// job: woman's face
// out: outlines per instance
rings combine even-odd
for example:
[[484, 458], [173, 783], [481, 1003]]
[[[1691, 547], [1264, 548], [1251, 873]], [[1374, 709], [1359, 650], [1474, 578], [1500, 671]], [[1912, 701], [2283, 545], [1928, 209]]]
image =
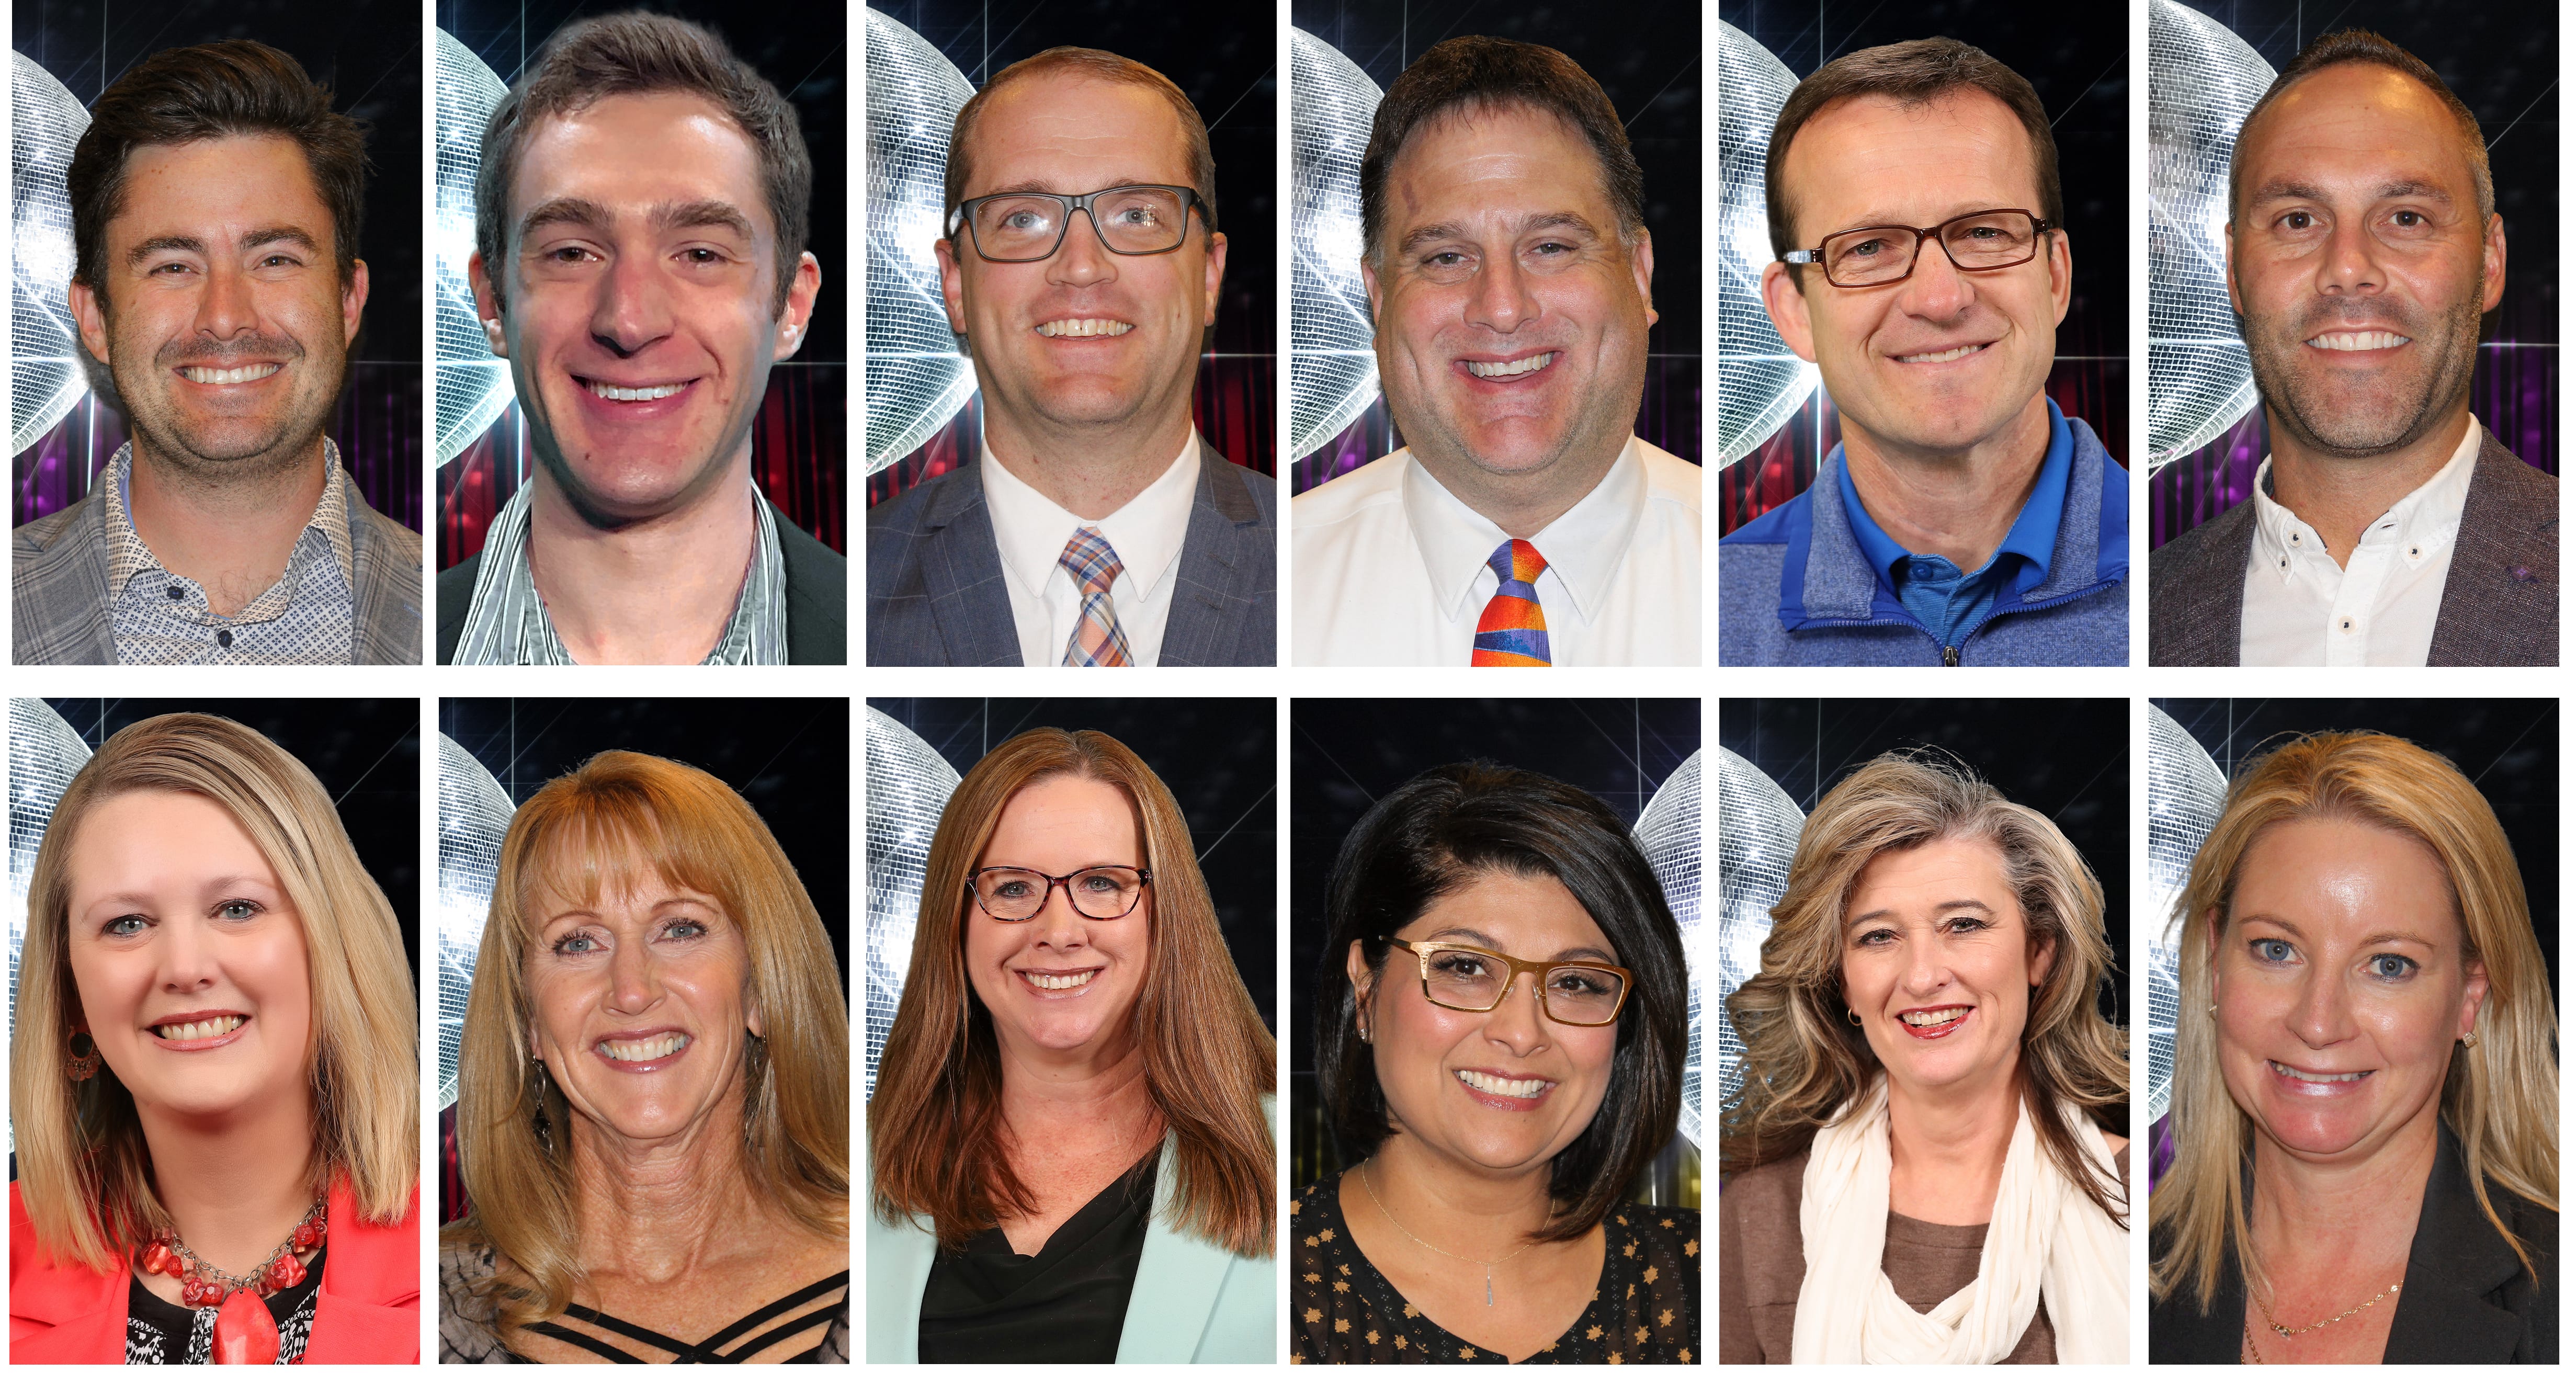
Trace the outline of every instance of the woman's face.
[[2211, 921], [2218, 1061], [2230, 1095], [2264, 1135], [2296, 1157], [2315, 1160], [2367, 1157], [2398, 1132], [2436, 1112], [2454, 1041], [2471, 1030], [2487, 987], [2483, 966], [2464, 958], [2463, 935], [2440, 863], [2430, 848], [2410, 837], [2343, 819], [2302, 819], [2277, 824], [2260, 833], [2244, 854], [2231, 920]]
[[2053, 960], [2054, 948], [2034, 941], [2006, 877], [2003, 857], [1992, 843], [1947, 839], [1878, 855], [1865, 866], [1845, 907], [1841, 968], [1845, 1001], [1889, 1075], [1892, 1093], [1947, 1095], [2009, 1089], [2035, 988], [2043, 984]]
[[314, 1026], [307, 950], [300, 915], [259, 847], [219, 804], [195, 794], [138, 790], [97, 803], [80, 822], [69, 854], [68, 959], [82, 1016], [108, 1065], [143, 1110], [213, 1121], [245, 1108], [303, 1099]]
[[533, 934], [522, 967], [532, 1010], [529, 1030], [534, 1051], [576, 1112], [612, 1135], [631, 1142], [666, 1141], [709, 1119], [741, 1083], [746, 1033], [762, 1034], [759, 1012], [750, 1005], [748, 949], [739, 923], [710, 895], [673, 886], [649, 866], [640, 863], [623, 889], [604, 882], [594, 900], [580, 903], [540, 883], [529, 908]]
[[[1149, 880], [1129, 915], [1108, 921], [1085, 918], [1074, 910], [1065, 887], [1052, 886], [1038, 914], [1022, 922], [1006, 922], [990, 916], [970, 894], [965, 909], [965, 955], [970, 985], [991, 1016], [1005, 1052], [1022, 1058], [1086, 1060], [1129, 1043], [1131, 1013], [1148, 973], [1155, 891]], [[1006, 803], [977, 867], [1017, 867], [1060, 878], [1102, 864], [1149, 868], [1134, 809], [1122, 789], [1096, 778], [1058, 774], [1025, 787]]]
[[[1548, 1163], [1589, 1128], [1609, 1083], [1618, 1025], [1570, 1026], [1548, 1018], [1538, 1006], [1535, 974], [1518, 974], [1497, 1008], [1482, 1013], [1435, 1005], [1425, 994], [1418, 955], [1393, 949], [1374, 984], [1357, 940], [1347, 952], [1347, 971], [1360, 995], [1360, 1022], [1369, 1029], [1378, 1079], [1394, 1128], [1439, 1155], [1476, 1171], [1513, 1177]], [[1570, 891], [1554, 877], [1483, 870], [1396, 932], [1407, 941], [1469, 944], [1528, 961], [1568, 959], [1621, 963], [1604, 932]], [[1632, 995], [1621, 1017], [1643, 1014]]]

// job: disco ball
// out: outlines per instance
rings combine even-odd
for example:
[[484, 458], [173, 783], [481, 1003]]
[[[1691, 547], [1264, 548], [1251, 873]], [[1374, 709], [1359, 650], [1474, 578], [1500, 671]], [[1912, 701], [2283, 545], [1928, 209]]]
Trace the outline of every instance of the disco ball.
[[508, 405], [515, 394], [507, 363], [493, 356], [476, 308], [468, 274], [468, 260], [475, 250], [475, 186], [484, 135], [492, 113], [507, 91], [488, 66], [441, 28], [435, 33], [436, 150], [435, 211], [431, 230], [435, 305], [434, 389], [436, 412], [436, 463], [443, 466], [473, 444]]
[[2226, 288], [2224, 229], [2229, 217], [2229, 171], [2237, 132], [2276, 74], [2249, 46], [2216, 20], [2169, 0], [2153, 0], [2150, 10], [2150, 221], [2149, 225], [2150, 472], [2218, 438], [2258, 402], [2250, 367]]
[[1369, 303], [1360, 268], [1365, 247], [1359, 197], [1359, 170], [1382, 92], [1359, 68], [1324, 41], [1292, 27], [1292, 95], [1291, 452], [1299, 460], [1328, 444], [1378, 397], [1379, 390]]
[[79, 333], [66, 296], [75, 266], [75, 247], [65, 177], [75, 145], [90, 121], [87, 111], [58, 80], [24, 55], [13, 51], [12, 106], [12, 378], [13, 457], [29, 448], [65, 416], [89, 387], [79, 354]]
[[439, 837], [436, 942], [438, 986], [437, 1019], [440, 1110], [456, 1103], [462, 1027], [504, 839], [515, 810], [505, 790], [468, 751], [443, 733], [439, 737]]
[[872, 7], [866, 11], [867, 182], [865, 283], [867, 472], [879, 472], [915, 450], [964, 406], [976, 387], [973, 369], [948, 324], [933, 245], [944, 233], [946, 163], [954, 120], [973, 91], [956, 67], [913, 31]]
[[1640, 815], [1634, 831], [1681, 930], [1688, 978], [1689, 1041], [1684, 1065], [1680, 1131], [1696, 1147], [1702, 1142], [1702, 1089], [1701, 976], [1706, 965], [1701, 952], [1700, 904], [1703, 839], [1701, 820], [1701, 753], [1696, 751], [1667, 778]]
[[1768, 226], [1764, 171], [1772, 129], [1797, 80], [1779, 60], [1732, 25], [1718, 21], [1721, 196], [1717, 229], [1719, 318], [1718, 464], [1721, 469], [1756, 449], [1798, 411], [1817, 384], [1817, 370], [1791, 353], [1764, 309], [1760, 285], [1765, 266], [1774, 260]]
[[896, 720], [870, 706], [865, 716], [865, 872], [867, 903], [865, 970], [865, 1029], [864, 1090], [871, 1097], [885, 1039], [899, 1005], [908, 969], [928, 854], [943, 810], [961, 778], [936, 751]]
[[2149, 1090], [2146, 1120], [2162, 1118], [2169, 1109], [2179, 1002], [2179, 931], [2170, 923], [2199, 850], [2225, 807], [2227, 780], [2199, 744], [2162, 710], [2150, 705], [2148, 787], [2149, 868], [2143, 907], [2148, 919], [2149, 1022]]
[[12, 697], [9, 703], [9, 800], [8, 823], [10, 881], [9, 988], [12, 1025], [27, 921], [26, 901], [36, 857], [53, 811], [67, 787], [93, 753], [64, 720], [40, 699]]
[[1770, 777], [1738, 755], [1720, 749], [1719, 857], [1721, 902], [1717, 960], [1720, 994], [1719, 1025], [1722, 1102], [1734, 1094], [1743, 1073], [1743, 1046], [1723, 1002], [1761, 968], [1762, 947], [1771, 929], [1771, 912], [1785, 893], [1790, 869], [1806, 814]]

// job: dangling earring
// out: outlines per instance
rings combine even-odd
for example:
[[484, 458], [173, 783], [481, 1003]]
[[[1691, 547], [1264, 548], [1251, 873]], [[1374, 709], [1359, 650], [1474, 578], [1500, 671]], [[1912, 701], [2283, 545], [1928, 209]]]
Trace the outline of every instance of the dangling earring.
[[1355, 1027], [1358, 1035], [1364, 1044], [1371, 1042], [1371, 1033], [1368, 1025], [1364, 1019], [1360, 1019], [1355, 1011]]
[[83, 1027], [76, 1027], [69, 1035], [67, 1045], [69, 1056], [66, 1066], [66, 1075], [72, 1082], [85, 1082], [94, 1078], [102, 1065], [103, 1057], [99, 1051], [94, 1037]]

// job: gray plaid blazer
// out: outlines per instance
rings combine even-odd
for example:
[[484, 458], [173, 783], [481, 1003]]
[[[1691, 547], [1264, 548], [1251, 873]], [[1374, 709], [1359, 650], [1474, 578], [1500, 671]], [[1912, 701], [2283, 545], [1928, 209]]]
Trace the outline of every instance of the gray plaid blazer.
[[[2558, 661], [2558, 499], [2556, 478], [2522, 462], [2488, 431], [2477, 454], [2428, 655], [2428, 666], [2555, 666]], [[2250, 499], [2173, 540], [2151, 554], [2149, 577], [2149, 661], [2156, 666], [2238, 666], [2244, 578], [2256, 525], [2254, 504]]]
[[[107, 606], [109, 557], [104, 493], [96, 492], [66, 508], [16, 528], [13, 543], [13, 661], [18, 665], [111, 664], [117, 661]], [[418, 665], [422, 659], [421, 535], [372, 509], [353, 488], [349, 494], [349, 531], [355, 578], [356, 625], [353, 640], [354, 657], [361, 664]]]
[[[868, 521], [866, 604], [867, 664], [874, 666], [1021, 666], [1021, 650], [977, 462], [971, 463], [871, 508]], [[1174, 598], [1157, 661], [1166, 666], [1274, 666], [1277, 629], [1275, 480], [1231, 463], [1202, 440], [1200, 476], [1181, 553]]]

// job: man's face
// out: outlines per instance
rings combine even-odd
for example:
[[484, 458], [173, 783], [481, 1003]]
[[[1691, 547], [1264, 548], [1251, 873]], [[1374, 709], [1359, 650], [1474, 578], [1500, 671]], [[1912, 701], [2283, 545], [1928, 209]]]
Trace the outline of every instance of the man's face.
[[492, 322], [495, 351], [506, 356], [541, 459], [584, 519], [620, 526], [689, 506], [720, 482], [744, 454], [771, 366], [799, 348], [819, 285], [819, 269], [810, 253], [799, 258], [784, 312], [777, 311], [778, 243], [751, 139], [713, 103], [691, 93], [611, 95], [576, 113], [545, 117], [529, 132], [508, 193], [510, 262], [471, 264], [479, 313]]
[[1445, 115], [1409, 138], [1387, 171], [1384, 221], [1375, 262], [1362, 265], [1375, 316], [1378, 366], [1396, 422], [1413, 449], [1502, 478], [1536, 477], [1568, 459], [1599, 458], [1626, 443], [1642, 394], [1648, 329], [1657, 317], [1651, 302], [1652, 249], [1643, 231], [1624, 239], [1596, 154], [1580, 132], [1550, 112], [1514, 105]]
[[2464, 401], [2475, 359], [2480, 316], [2501, 299], [2506, 249], [2500, 216], [2482, 221], [2473, 174], [2460, 131], [2438, 96], [2410, 77], [2383, 67], [2356, 63], [2327, 68], [2296, 83], [2244, 130], [2236, 149], [2239, 200], [2228, 231], [2230, 285], [2255, 377], [2273, 417], [2310, 447], [2361, 456], [2405, 446], [2442, 425]]
[[[1820, 266], [1769, 265], [1763, 279], [1766, 306], [1783, 339], [1798, 356], [1816, 364], [1842, 419], [1890, 448], [1930, 455], [1966, 452], [1996, 436], [2032, 407], [2055, 360], [2055, 328], [2070, 306], [2070, 259], [2064, 234], [2051, 231], [2032, 262], [1999, 269], [1962, 273], [1934, 241], [1923, 242], [1907, 279], [1851, 289], [1827, 283]], [[2007, 104], [1971, 88], [1911, 108], [1880, 95], [1849, 98], [1826, 106], [1796, 132], [1783, 167], [1784, 191], [1794, 207], [1794, 247], [1812, 249], [1839, 231], [1876, 226], [1932, 227], [1962, 215], [1992, 209], [2042, 210], [2029, 135]]]
[[[1214, 320], [1225, 258], [1225, 239], [1194, 213], [1178, 251], [1133, 257], [1109, 252], [1087, 214], [1073, 215], [1057, 252], [1040, 262], [996, 263], [983, 260], [966, 229], [936, 245], [949, 326], [967, 339], [989, 416], [1017, 429], [1150, 425], [1187, 411], [1202, 333]], [[1070, 74], [1049, 74], [1012, 82], [990, 98], [971, 133], [970, 173], [961, 199], [1018, 189], [1077, 195], [1123, 185], [1193, 185], [1194, 179], [1179, 114], [1151, 90]]]
[[336, 267], [334, 222], [298, 145], [275, 136], [231, 136], [183, 144], [141, 147], [128, 155], [122, 209], [108, 224], [99, 291], [75, 282], [69, 294], [86, 349], [106, 363], [142, 445], [164, 460], [207, 474], [237, 472], [261, 459], [301, 460], [335, 402], [368, 288], [364, 263], [342, 284]]

